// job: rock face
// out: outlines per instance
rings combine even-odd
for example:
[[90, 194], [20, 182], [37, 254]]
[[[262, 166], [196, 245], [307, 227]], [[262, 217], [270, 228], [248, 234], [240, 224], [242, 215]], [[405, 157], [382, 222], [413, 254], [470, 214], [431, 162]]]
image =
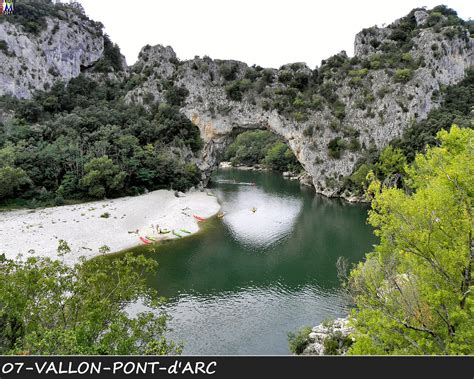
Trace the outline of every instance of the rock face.
[[[426, 118], [429, 112], [441, 104], [443, 87], [456, 84], [464, 78], [466, 69], [472, 66], [474, 42], [465, 23], [445, 10], [445, 15], [436, 10], [415, 9], [407, 16], [384, 28], [373, 27], [362, 31], [355, 37], [355, 56], [350, 58], [343, 52], [323, 62], [322, 67], [312, 70], [302, 63], [288, 64], [277, 70], [246, 66], [243, 62], [214, 60], [208, 57], [179, 61], [171, 47], [147, 45], [141, 50], [138, 61], [124, 76], [129, 90], [126, 101], [150, 106], [154, 103], [166, 102], [175, 105], [199, 128], [204, 144], [199, 161], [205, 183], [218, 164], [225, 149], [238, 133], [251, 129], [268, 129], [284, 138], [305, 170], [317, 192], [330, 196], [351, 197], [350, 193], [342, 192], [344, 178], [353, 172], [357, 161], [370, 151], [380, 149], [403, 132], [412, 122]], [[30, 98], [34, 90], [46, 90], [56, 79], [68, 80], [98, 62], [104, 55], [104, 37], [99, 24], [89, 20], [78, 11], [56, 12], [56, 17], [46, 17], [46, 28], [37, 35], [27, 33], [18, 24], [1, 21], [0, 34], [5, 41], [0, 41], [0, 95], [9, 94], [21, 98]]]
[[[350, 338], [349, 335], [354, 331], [348, 324], [348, 318], [339, 318], [327, 324], [320, 324], [314, 327], [309, 335], [309, 343], [301, 355], [326, 355], [324, 344], [325, 340], [337, 336], [337, 340], [341, 341], [346, 338]], [[342, 342], [333, 353], [337, 352], [337, 355], [345, 355], [347, 348]]]
[[27, 32], [21, 24], [9, 22], [5, 19], [0, 25], [0, 37], [2, 45], [0, 52], [0, 95], [8, 94], [20, 98], [30, 98], [35, 90], [48, 90], [57, 79], [68, 80], [78, 76], [84, 68], [91, 66], [102, 57], [104, 50], [104, 38], [100, 27], [94, 22], [81, 15], [81, 9], [71, 8], [70, 11], [59, 10], [57, 17], [45, 17], [46, 27], [37, 34]]
[[[269, 129], [285, 139], [306, 171], [312, 178], [312, 182], [317, 191], [327, 196], [351, 196], [341, 192], [343, 178], [353, 172], [356, 162], [369, 147], [380, 149], [393, 139], [400, 136], [412, 121], [426, 118], [430, 110], [438, 106], [441, 100], [439, 94], [442, 87], [456, 84], [464, 78], [466, 69], [473, 64], [473, 40], [463, 27], [419, 28], [410, 41], [410, 49], [400, 57], [420, 64], [404, 73], [394, 68], [378, 68], [375, 61], [392, 47], [398, 49], [396, 40], [391, 39], [400, 20], [386, 28], [370, 28], [359, 33], [355, 39], [355, 57], [350, 59], [344, 53], [330, 59], [343, 61], [342, 65], [357, 62], [372, 64], [369, 69], [349, 70], [341, 75], [332, 74], [328, 63], [315, 71], [300, 63], [284, 66], [278, 70], [249, 67], [242, 62], [213, 60], [207, 57], [179, 62], [171, 47], [156, 46], [143, 48], [138, 61], [132, 70], [141, 83], [127, 95], [128, 100], [141, 103], [148, 97], [160, 102], [165, 100], [167, 82], [186, 89], [189, 93], [181, 109], [194, 124], [198, 126], [205, 143], [200, 160], [200, 167], [207, 177], [218, 164], [225, 148], [240, 132], [250, 129]], [[289, 72], [295, 78], [313, 78], [319, 74], [319, 88], [331, 86], [333, 94], [323, 96], [323, 106], [305, 109], [304, 117], [286, 114], [268, 104], [279, 100], [279, 94], [291, 91], [291, 86], [281, 78]], [[329, 143], [339, 138], [347, 144], [350, 139], [356, 148], [346, 150], [338, 157], [330, 156]], [[412, 16], [419, 25], [425, 24], [429, 14], [419, 9]], [[330, 96], [336, 96], [335, 104], [342, 104], [342, 118], [329, 103]], [[240, 96], [232, 96], [231, 91], [250, 84], [254, 89], [247, 91], [244, 87]], [[251, 76], [257, 71], [258, 80]], [[321, 80], [322, 69], [326, 74]]]

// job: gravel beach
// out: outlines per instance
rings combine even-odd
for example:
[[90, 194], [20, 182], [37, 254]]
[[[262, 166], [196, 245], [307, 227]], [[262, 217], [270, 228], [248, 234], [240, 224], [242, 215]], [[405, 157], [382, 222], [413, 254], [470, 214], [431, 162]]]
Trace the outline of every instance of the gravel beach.
[[0, 213], [0, 253], [5, 253], [7, 258], [14, 258], [21, 253], [25, 258], [31, 255], [58, 258], [56, 250], [59, 240], [65, 240], [69, 245], [72, 251], [63, 258], [66, 263], [73, 264], [82, 256], [89, 258], [99, 255], [99, 247], [107, 245], [113, 253], [142, 244], [140, 237], [150, 236], [155, 239], [177, 238], [173, 233], [161, 234], [157, 232], [157, 228], [173, 230], [184, 236], [190, 235], [179, 230], [184, 229], [192, 234], [199, 230], [198, 223], [193, 214], [206, 218], [218, 213], [220, 206], [215, 196], [209, 196], [210, 192], [190, 191], [177, 198], [173, 191], [159, 190], [144, 195], [72, 205], [41, 209], [12, 211]]

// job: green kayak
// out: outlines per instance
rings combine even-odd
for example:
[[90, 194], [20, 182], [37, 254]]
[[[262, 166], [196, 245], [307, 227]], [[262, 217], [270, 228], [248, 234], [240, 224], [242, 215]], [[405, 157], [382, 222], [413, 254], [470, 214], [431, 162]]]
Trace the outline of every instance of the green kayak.
[[181, 229], [179, 230], [185, 233], [190, 234], [191, 234], [191, 232], [185, 229]]
[[173, 229], [172, 234], [180, 238], [183, 237], [183, 236], [174, 230]]

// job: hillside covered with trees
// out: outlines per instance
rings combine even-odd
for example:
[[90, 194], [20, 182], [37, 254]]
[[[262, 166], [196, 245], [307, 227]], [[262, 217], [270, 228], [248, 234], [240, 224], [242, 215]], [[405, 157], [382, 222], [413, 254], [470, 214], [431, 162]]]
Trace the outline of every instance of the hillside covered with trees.
[[30, 206], [49, 204], [61, 205], [65, 200], [109, 197], [139, 194], [147, 190], [166, 188], [184, 190], [198, 183], [200, 179], [200, 173], [193, 161], [194, 155], [201, 146], [199, 131], [174, 105], [162, 104], [147, 108], [139, 105], [127, 104], [123, 98], [127, 88], [127, 81], [97, 81], [82, 75], [68, 83], [58, 82], [49, 92], [39, 92], [32, 100], [21, 100], [5, 97], [1, 100], [5, 109], [14, 112], [14, 117], [0, 125], [0, 200], [3, 204], [13, 202]]

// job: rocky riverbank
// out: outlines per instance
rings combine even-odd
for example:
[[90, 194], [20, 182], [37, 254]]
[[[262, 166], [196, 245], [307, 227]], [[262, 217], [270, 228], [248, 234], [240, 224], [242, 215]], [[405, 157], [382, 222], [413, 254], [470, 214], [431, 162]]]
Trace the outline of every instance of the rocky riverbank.
[[330, 321], [324, 322], [312, 328], [312, 330], [308, 337], [308, 344], [301, 355], [345, 355], [353, 340], [352, 339], [351, 334], [353, 330], [349, 325], [349, 320], [347, 316], [346, 318], [340, 318]]

